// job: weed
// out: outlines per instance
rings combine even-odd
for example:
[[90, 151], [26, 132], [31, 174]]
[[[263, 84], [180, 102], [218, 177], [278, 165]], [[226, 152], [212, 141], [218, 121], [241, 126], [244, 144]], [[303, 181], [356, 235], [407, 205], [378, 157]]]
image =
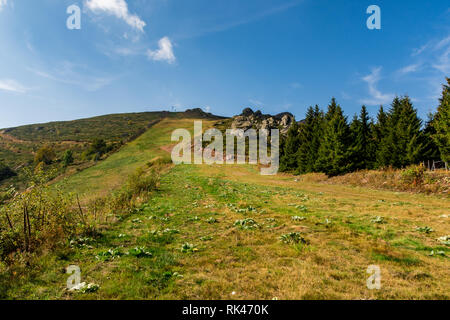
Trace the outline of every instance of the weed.
[[109, 250], [101, 252], [97, 254], [96, 258], [101, 261], [109, 261], [114, 260], [121, 257], [123, 254], [117, 249], [109, 249]]
[[239, 227], [240, 228], [246, 230], [251, 230], [259, 228], [259, 226], [256, 222], [256, 221], [250, 218], [246, 219], [240, 220], [235, 221], [234, 225]]
[[188, 243], [184, 243], [181, 247], [181, 252], [186, 253], [193, 253], [198, 251], [198, 248], [193, 244]]
[[129, 250], [127, 254], [138, 258], [147, 257], [152, 257], [152, 253], [148, 251], [147, 251], [145, 247], [136, 247], [130, 250]]
[[385, 217], [377, 216], [370, 221], [373, 222], [371, 223], [382, 224], [386, 223], [385, 219], [383, 218]]
[[427, 226], [423, 227], [418, 227], [417, 226], [416, 231], [428, 234], [433, 232], [435, 231], [431, 228]]
[[211, 217], [205, 221], [208, 222], [206, 223], [213, 224], [218, 223], [218, 220], [216, 218], [212, 217]]
[[304, 238], [303, 238], [299, 232], [290, 232], [292, 233], [285, 234], [280, 237], [280, 239], [283, 243], [288, 244], [297, 244], [301, 243], [304, 244], [308, 244], [308, 241]]

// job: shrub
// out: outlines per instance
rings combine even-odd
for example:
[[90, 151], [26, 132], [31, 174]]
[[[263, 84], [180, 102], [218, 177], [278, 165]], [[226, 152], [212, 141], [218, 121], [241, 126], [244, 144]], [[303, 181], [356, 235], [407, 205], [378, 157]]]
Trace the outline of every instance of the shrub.
[[51, 191], [47, 184], [48, 180], [52, 173], [46, 173], [41, 170], [35, 173], [27, 173], [31, 176], [29, 188], [24, 193], [16, 194], [0, 208], [0, 215], [2, 218], [0, 221], [0, 257], [5, 258], [11, 253], [18, 250], [29, 252], [34, 251], [42, 245], [46, 244], [53, 246], [61, 240], [73, 236], [79, 227], [83, 225], [83, 218], [82, 213], [76, 212], [74, 204], [74, 198], [70, 195], [66, 195], [54, 188]]
[[43, 163], [47, 165], [50, 165], [55, 160], [56, 156], [55, 152], [54, 151], [51, 147], [46, 145], [46, 146], [41, 147], [36, 153], [34, 160], [35, 164]]
[[7, 166], [0, 160], [0, 181], [5, 180], [9, 178], [17, 175], [14, 171]]
[[64, 167], [68, 167], [70, 165], [74, 162], [73, 151], [71, 150], [66, 150], [63, 156], [62, 161]]
[[424, 179], [425, 171], [425, 167], [423, 166], [411, 166], [402, 171], [402, 177], [405, 183], [411, 183], [414, 185], [419, 185], [423, 183]]
[[150, 192], [154, 190], [158, 187], [159, 183], [159, 175], [155, 171], [151, 171], [148, 175], [143, 168], [138, 168], [135, 173], [130, 176], [127, 183], [127, 187], [133, 195], [139, 195]]

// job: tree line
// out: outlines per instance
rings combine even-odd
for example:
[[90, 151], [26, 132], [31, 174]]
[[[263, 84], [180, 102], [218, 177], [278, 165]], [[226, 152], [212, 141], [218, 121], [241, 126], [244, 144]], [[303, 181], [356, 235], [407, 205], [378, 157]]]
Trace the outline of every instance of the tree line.
[[440, 160], [450, 162], [450, 79], [447, 77], [447, 84], [443, 86], [442, 97], [437, 112], [429, 115], [428, 121], [423, 126], [423, 121], [418, 117], [417, 112], [408, 96], [394, 98], [389, 110], [380, 107], [375, 121], [370, 118], [366, 107], [362, 106], [359, 116], [357, 115], [349, 122], [341, 107], [333, 97], [326, 113], [317, 106], [308, 108], [305, 120], [299, 123], [294, 123], [281, 143], [280, 170], [300, 174], [315, 172], [323, 172], [330, 176], [338, 175], [364, 169], [401, 168], [428, 160]]

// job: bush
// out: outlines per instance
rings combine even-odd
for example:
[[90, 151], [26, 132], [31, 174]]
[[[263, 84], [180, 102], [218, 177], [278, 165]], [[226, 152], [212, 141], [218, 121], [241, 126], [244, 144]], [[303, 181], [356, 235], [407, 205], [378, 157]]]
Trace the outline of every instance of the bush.
[[9, 178], [17, 175], [14, 171], [7, 166], [1, 161], [0, 162], [0, 181], [5, 180]]
[[62, 162], [64, 167], [68, 167], [70, 165], [74, 162], [73, 151], [71, 150], [66, 150], [63, 156]]
[[421, 165], [419, 166], [411, 166], [402, 171], [402, 177], [403, 181], [407, 183], [411, 183], [416, 186], [422, 184], [424, 180], [425, 172], [425, 167]]
[[75, 234], [78, 227], [82, 224], [83, 220], [79, 213], [75, 209], [74, 200], [71, 195], [66, 195], [54, 188], [50, 189], [47, 183], [53, 173], [45, 173], [42, 169], [35, 173], [27, 172], [31, 176], [29, 188], [24, 192], [15, 195], [0, 208], [0, 215], [2, 218], [0, 221], [0, 257], [4, 259], [11, 253], [20, 250], [27, 252], [32, 252], [44, 244], [48, 244], [53, 247], [60, 240], [71, 236]]
[[130, 175], [124, 187], [119, 191], [114, 194], [110, 200], [110, 208], [114, 210], [117, 209], [121, 209], [129, 207], [132, 207], [132, 200], [139, 197], [147, 195], [148, 193], [157, 189], [159, 185], [160, 177], [158, 170], [152, 170], [152, 169], [147, 172], [142, 168], [138, 168], [134, 174]]
[[37, 152], [34, 159], [35, 164], [43, 163], [47, 165], [49, 165], [55, 160], [56, 156], [56, 155], [53, 149], [49, 146], [42, 146]]
[[158, 187], [159, 181], [159, 175], [155, 171], [151, 171], [149, 175], [142, 168], [138, 168], [135, 173], [130, 176], [127, 183], [128, 188], [133, 195], [140, 195], [144, 193], [147, 193], [154, 190]]

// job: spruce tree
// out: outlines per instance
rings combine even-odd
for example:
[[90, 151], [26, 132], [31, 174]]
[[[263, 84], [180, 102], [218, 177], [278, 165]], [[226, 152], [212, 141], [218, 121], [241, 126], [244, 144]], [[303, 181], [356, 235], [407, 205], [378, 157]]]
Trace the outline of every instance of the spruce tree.
[[352, 169], [354, 170], [369, 169], [373, 167], [374, 157], [373, 138], [371, 125], [369, 115], [365, 106], [362, 106], [361, 112], [359, 118], [355, 114], [355, 116], [350, 127], [352, 134], [353, 141], [352, 148]]
[[309, 173], [314, 171], [316, 164], [318, 150], [320, 145], [321, 135], [321, 131], [323, 124], [323, 114], [317, 105], [314, 109], [312, 107], [308, 108], [305, 120], [300, 126], [299, 131], [299, 141], [300, 145], [297, 156], [298, 166], [297, 173], [303, 174], [304, 173]]
[[384, 140], [389, 133], [388, 120], [388, 116], [384, 109], [381, 105], [379, 111], [377, 115], [377, 121], [375, 125], [374, 123], [373, 130], [373, 136], [376, 162], [375, 160], [375, 167], [382, 167], [385, 165], [384, 160], [384, 156], [381, 151]]
[[341, 107], [337, 105], [335, 99], [333, 98], [328, 108], [328, 112], [325, 116], [326, 121], [325, 124], [321, 144], [318, 151], [317, 168], [328, 175], [332, 176], [342, 174], [350, 171], [351, 167], [350, 150], [351, 136], [350, 129], [347, 122], [347, 118], [343, 114]]
[[434, 121], [434, 114], [428, 114], [428, 120], [423, 131], [423, 152], [422, 156], [420, 160], [426, 162], [430, 160], [438, 161], [441, 160], [441, 156], [439, 148], [435, 142], [433, 138], [436, 133], [437, 133], [433, 125]]
[[423, 141], [423, 133], [421, 130], [422, 122], [417, 115], [417, 111], [413, 106], [408, 96], [402, 98], [396, 97], [389, 112], [386, 127], [386, 134], [383, 138], [378, 149], [377, 156], [377, 161], [379, 166], [384, 167], [390, 166], [398, 168], [404, 167], [408, 165], [418, 163], [421, 159], [424, 148]]
[[408, 96], [406, 96], [401, 100], [402, 106], [401, 120], [398, 124], [399, 135], [400, 139], [399, 144], [402, 149], [400, 149], [400, 166], [402, 167], [413, 164], [419, 163], [424, 149], [423, 142], [423, 133], [421, 129], [422, 125], [422, 121], [417, 114], [417, 110], [413, 106]]
[[294, 121], [294, 123], [288, 131], [285, 142], [284, 142], [282, 155], [280, 161], [280, 171], [285, 172], [291, 172], [297, 170], [297, 154], [299, 147], [299, 127], [298, 123]]
[[434, 120], [433, 122], [433, 126], [436, 132], [434, 135], [434, 140], [439, 148], [441, 154], [442, 160], [446, 162], [450, 162], [450, 78], [447, 78], [447, 84], [443, 86], [442, 98], [440, 100], [440, 104]]

